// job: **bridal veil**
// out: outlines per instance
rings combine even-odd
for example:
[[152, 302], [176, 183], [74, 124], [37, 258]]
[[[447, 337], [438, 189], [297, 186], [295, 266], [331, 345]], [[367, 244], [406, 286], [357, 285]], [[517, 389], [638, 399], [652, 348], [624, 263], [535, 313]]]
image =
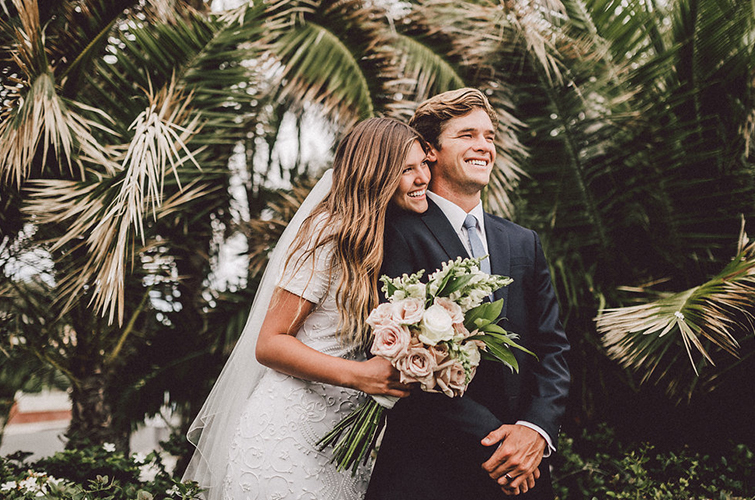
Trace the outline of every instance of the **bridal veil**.
[[222, 484], [229, 456], [229, 447], [246, 400], [255, 389], [267, 368], [256, 361], [255, 351], [259, 331], [268, 309], [274, 290], [280, 279], [289, 249], [302, 224], [319, 202], [325, 198], [332, 186], [332, 170], [328, 170], [312, 190], [287, 226], [271, 255], [253, 302], [244, 330], [202, 408], [190, 427], [186, 437], [196, 448], [183, 477], [184, 481], [196, 481], [205, 490], [204, 495], [207, 500], [220, 500], [222, 496]]

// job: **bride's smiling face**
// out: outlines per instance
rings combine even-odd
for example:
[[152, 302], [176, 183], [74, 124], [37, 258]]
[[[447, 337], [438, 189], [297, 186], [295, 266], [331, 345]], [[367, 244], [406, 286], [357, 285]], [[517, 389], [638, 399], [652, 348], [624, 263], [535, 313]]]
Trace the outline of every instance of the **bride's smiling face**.
[[415, 141], [410, 150], [402, 173], [399, 185], [392, 198], [392, 202], [404, 210], [422, 213], [426, 211], [428, 207], [426, 192], [430, 178], [430, 173], [429, 168], [426, 162], [426, 154], [418, 141]]

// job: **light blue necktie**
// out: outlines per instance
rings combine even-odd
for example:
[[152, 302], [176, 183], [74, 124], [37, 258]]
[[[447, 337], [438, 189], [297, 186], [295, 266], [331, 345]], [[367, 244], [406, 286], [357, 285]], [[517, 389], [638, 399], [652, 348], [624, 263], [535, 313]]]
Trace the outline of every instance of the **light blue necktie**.
[[[468, 214], [463, 225], [467, 230], [468, 238], [472, 253], [472, 257], [480, 257], [486, 255], [487, 253], [479, 236], [477, 229], [477, 220], [475, 216], [471, 214]], [[491, 274], [490, 258], [488, 257], [483, 260], [480, 264], [480, 270], [488, 274]]]

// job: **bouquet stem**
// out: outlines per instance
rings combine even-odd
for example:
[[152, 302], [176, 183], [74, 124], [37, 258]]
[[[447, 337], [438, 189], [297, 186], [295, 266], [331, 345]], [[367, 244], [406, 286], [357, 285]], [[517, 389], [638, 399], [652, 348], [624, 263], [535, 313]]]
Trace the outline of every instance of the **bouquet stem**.
[[366, 463], [370, 454], [375, 447], [377, 439], [385, 423], [385, 409], [393, 405], [396, 399], [378, 396], [382, 400], [378, 402], [373, 396], [368, 398], [335, 426], [332, 430], [317, 443], [318, 450], [322, 450], [329, 446], [333, 446], [333, 456], [330, 463], [335, 463], [338, 470], [345, 470], [351, 468], [353, 477], [356, 473], [360, 462]]

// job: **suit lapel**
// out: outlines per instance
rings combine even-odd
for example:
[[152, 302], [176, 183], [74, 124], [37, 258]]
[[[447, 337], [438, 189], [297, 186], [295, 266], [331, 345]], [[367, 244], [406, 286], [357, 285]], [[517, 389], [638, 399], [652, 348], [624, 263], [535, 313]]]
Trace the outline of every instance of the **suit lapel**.
[[423, 222], [431, 232], [447, 256], [446, 260], [455, 259], [459, 256], [465, 258], [469, 256], [465, 248], [459, 238], [455, 229], [448, 220], [443, 212], [433, 201], [428, 199], [428, 209], [421, 217]]
[[[485, 228], [487, 241], [491, 262], [491, 269], [493, 274], [505, 276], [510, 276], [510, 246], [509, 237], [502, 225], [488, 214], [485, 212]], [[501, 316], [505, 317], [507, 313], [508, 295], [509, 286], [500, 289], [493, 293], [496, 300], [502, 298], [504, 299]]]

